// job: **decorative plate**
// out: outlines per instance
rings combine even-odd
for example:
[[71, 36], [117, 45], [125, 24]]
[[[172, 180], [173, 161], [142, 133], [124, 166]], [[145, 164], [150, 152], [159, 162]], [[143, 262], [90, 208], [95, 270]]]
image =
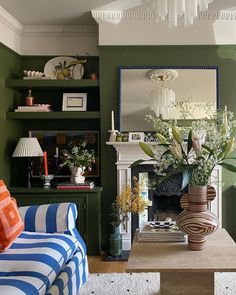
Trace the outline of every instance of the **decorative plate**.
[[51, 79], [61, 80], [65, 80], [82, 79], [84, 72], [84, 68], [80, 61], [79, 61], [75, 58], [64, 56], [59, 56], [61, 57], [56, 57], [49, 60], [45, 65], [44, 70], [45, 76]]

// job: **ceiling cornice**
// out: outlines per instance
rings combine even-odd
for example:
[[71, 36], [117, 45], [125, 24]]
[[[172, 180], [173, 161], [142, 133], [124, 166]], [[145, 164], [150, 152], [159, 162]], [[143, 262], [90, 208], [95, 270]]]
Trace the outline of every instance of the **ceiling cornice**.
[[63, 25], [24, 25], [23, 27], [22, 34], [27, 35], [27, 34], [34, 35], [71, 35], [75, 36], [80, 35], [93, 35], [98, 33], [98, 29], [97, 25]]
[[7, 26], [7, 27], [15, 33], [20, 34], [21, 34], [22, 30], [23, 27], [21, 23], [19, 22], [5, 10], [0, 6], [0, 22]]
[[83, 35], [97, 35], [98, 31], [98, 27], [95, 23], [95, 25], [23, 25], [19, 22], [5, 10], [0, 6], [0, 22], [10, 29], [13, 33], [28, 35], [26, 34], [33, 35], [70, 35], [76, 36]]
[[[100, 21], [104, 21], [113, 23], [117, 23], [117, 22], [122, 20], [125, 21], [155, 21], [158, 19], [158, 15], [156, 12], [144, 11], [130, 11], [126, 12], [122, 11], [106, 11], [92, 10], [92, 15], [95, 20], [99, 23]], [[236, 21], [236, 12], [228, 10], [229, 11], [223, 10], [225, 11], [215, 11], [211, 10], [213, 11], [199, 12], [197, 19], [197, 20], [202, 21], [218, 21], [216, 20], [225, 21]]]

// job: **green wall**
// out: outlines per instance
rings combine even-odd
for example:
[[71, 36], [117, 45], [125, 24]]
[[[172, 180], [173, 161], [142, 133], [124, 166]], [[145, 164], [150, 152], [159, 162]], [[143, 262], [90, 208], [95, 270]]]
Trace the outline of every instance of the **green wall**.
[[13, 91], [5, 87], [5, 78], [14, 77], [19, 75], [21, 68], [21, 57], [17, 54], [6, 47], [0, 43], [0, 132], [1, 136], [0, 147], [0, 178], [5, 180], [6, 183], [9, 184], [11, 179], [15, 174], [15, 167], [11, 165], [11, 156], [14, 147], [21, 133], [21, 126], [15, 122], [6, 120], [6, 111], [12, 108], [18, 99], [17, 94]]
[[[99, 46], [100, 75], [100, 88], [101, 110], [101, 131], [102, 185], [104, 189], [102, 201], [102, 210], [104, 243], [109, 232], [109, 212], [111, 204], [116, 195], [116, 154], [114, 149], [110, 146], [105, 145], [108, 140], [109, 136], [111, 110], [115, 111], [116, 126], [118, 126], [118, 102], [119, 98], [118, 93], [118, 66], [219, 66], [219, 94], [221, 107], [227, 105], [229, 110], [233, 111], [236, 115], [236, 53], [235, 55], [236, 46]], [[236, 208], [234, 195], [236, 195], [231, 187], [232, 184], [236, 183], [236, 175], [223, 170], [223, 179], [224, 183], [223, 190], [223, 224], [234, 237], [235, 233], [236, 221], [234, 217]]]
[[[101, 122], [101, 179], [104, 190], [102, 194], [102, 226], [103, 246], [104, 250], [108, 244], [108, 238], [110, 230], [109, 219], [110, 206], [116, 195], [116, 154], [114, 148], [105, 144], [109, 137], [108, 130], [110, 129], [111, 115], [111, 111], [115, 110], [115, 116], [116, 126], [118, 126], [118, 66], [217, 66], [219, 67], [219, 94], [221, 106], [227, 105], [228, 109], [236, 113], [236, 101], [234, 98], [236, 91], [236, 46], [99, 46], [99, 52], [100, 100]], [[42, 70], [45, 63], [50, 57], [20, 56], [5, 47], [6, 46], [0, 45], [0, 60], [1, 64], [0, 71], [0, 124], [1, 137], [0, 154], [0, 172], [1, 178], [5, 179], [7, 183], [15, 183], [15, 173], [19, 174], [19, 169], [14, 160], [10, 158], [18, 138], [25, 133], [28, 126], [21, 125], [13, 120], [7, 121], [5, 118], [5, 112], [14, 108], [18, 101], [18, 93], [4, 86], [4, 79], [8, 78], [21, 77], [21, 71], [24, 69], [35, 69]], [[236, 183], [236, 175], [223, 171], [223, 178], [224, 182], [223, 191], [223, 225], [234, 237], [236, 229], [235, 210], [236, 206], [234, 197], [235, 193], [231, 186]], [[34, 128], [37, 122], [28, 122]]]

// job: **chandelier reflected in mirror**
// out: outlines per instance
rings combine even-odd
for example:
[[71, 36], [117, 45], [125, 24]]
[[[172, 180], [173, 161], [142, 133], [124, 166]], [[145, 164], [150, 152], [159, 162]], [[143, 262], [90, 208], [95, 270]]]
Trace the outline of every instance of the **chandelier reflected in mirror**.
[[177, 78], [179, 73], [175, 70], [166, 70], [168, 69], [163, 70], [157, 69], [159, 70], [150, 70], [146, 73], [146, 77], [152, 81], [159, 84], [158, 86], [151, 90], [150, 95], [151, 96], [150, 103], [150, 109], [154, 112], [156, 117], [161, 117], [159, 118], [164, 119], [169, 116], [171, 105], [172, 107], [175, 102], [175, 92], [171, 89], [167, 87], [165, 87], [166, 83]]
[[212, 0], [144, 0], [142, 4], [147, 4], [152, 7], [148, 8], [152, 10], [157, 14], [157, 20], [168, 20], [170, 29], [177, 26], [177, 21], [178, 17], [183, 18], [185, 26], [189, 26], [193, 25], [193, 21], [198, 17], [198, 12], [208, 11], [208, 5], [214, 1]]

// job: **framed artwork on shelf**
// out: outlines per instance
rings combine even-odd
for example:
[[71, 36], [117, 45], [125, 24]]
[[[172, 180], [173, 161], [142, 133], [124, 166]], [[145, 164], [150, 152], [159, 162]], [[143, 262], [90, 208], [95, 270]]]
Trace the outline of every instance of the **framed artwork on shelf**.
[[144, 141], [144, 132], [129, 132], [129, 142], [135, 142]]
[[[67, 166], [59, 167], [63, 162], [62, 156], [64, 151], [67, 147], [69, 143], [73, 143], [77, 144], [81, 142], [86, 142], [86, 149], [90, 150], [94, 150], [95, 154], [95, 162], [92, 166], [92, 170], [87, 173], [85, 177], [99, 177], [100, 175], [99, 143], [99, 131], [66, 131], [62, 130], [58, 131], [34, 130], [29, 130], [29, 137], [36, 137], [38, 140], [43, 151], [47, 151], [48, 169], [48, 174], [53, 174], [57, 177], [65, 178], [66, 177], [70, 177], [71, 173]], [[33, 158], [33, 177], [40, 177], [40, 175], [44, 173], [43, 168], [43, 158]]]
[[63, 93], [63, 100], [62, 107], [62, 111], [86, 111], [87, 109], [87, 93]]

